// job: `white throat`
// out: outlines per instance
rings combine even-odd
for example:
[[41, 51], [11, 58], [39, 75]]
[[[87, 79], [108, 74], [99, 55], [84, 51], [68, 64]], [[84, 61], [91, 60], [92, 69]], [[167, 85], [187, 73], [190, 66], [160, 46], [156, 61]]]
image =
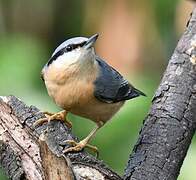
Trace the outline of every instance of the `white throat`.
[[66, 69], [73, 65], [82, 65], [87, 66], [91, 64], [94, 60], [95, 57], [94, 50], [90, 50], [88, 51], [84, 49], [79, 48], [75, 50], [70, 52], [65, 53], [57, 58], [53, 63], [53, 66], [56, 68], [64, 68]]
[[53, 63], [53, 66], [56, 68], [63, 68], [61, 67], [67, 68], [71, 65], [77, 63], [79, 61], [80, 57], [80, 53], [78, 52], [72, 51], [74, 52], [69, 52], [65, 53], [57, 58]]

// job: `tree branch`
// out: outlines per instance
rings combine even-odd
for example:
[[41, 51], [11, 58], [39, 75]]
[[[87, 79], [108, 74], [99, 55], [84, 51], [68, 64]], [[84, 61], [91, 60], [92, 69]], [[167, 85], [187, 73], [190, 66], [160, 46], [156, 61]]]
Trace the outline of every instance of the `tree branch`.
[[34, 106], [29, 107], [14, 96], [9, 96], [7, 97], [0, 98], [0, 163], [10, 178], [16, 180], [23, 178], [31, 180], [33, 179], [40, 180], [46, 179], [47, 180], [55, 180], [60, 179], [64, 180], [75, 179], [79, 179], [83, 180], [88, 179], [120, 180], [122, 178], [110, 169], [101, 161], [84, 151], [77, 153], [69, 153], [65, 156], [62, 152], [63, 148], [69, 146], [62, 143], [68, 139], [78, 140], [71, 134], [71, 130], [66, 127], [64, 123], [57, 121], [52, 121], [47, 125], [43, 125], [34, 129], [33, 124], [36, 120], [45, 116]]
[[[179, 42], [169, 63], [161, 83], [153, 99], [151, 109], [145, 121], [140, 133], [138, 141], [134, 148], [125, 171], [124, 179], [141, 180], [149, 180], [165, 179], [169, 180], [177, 179], [180, 169], [196, 129], [196, 10], [195, 8], [186, 31]], [[6, 172], [10, 179], [18, 180], [21, 179], [52, 180], [63, 179], [73, 179], [120, 180], [122, 178], [110, 169], [102, 162], [84, 151], [76, 153], [69, 153], [65, 156], [62, 152], [63, 148], [67, 148], [69, 146], [63, 142], [68, 139], [72, 139], [77, 140], [64, 123], [57, 121], [53, 121], [46, 125], [40, 127], [34, 128], [33, 123], [44, 116], [35, 106], [28, 106], [14, 96], [0, 97], [0, 163]]]
[[129, 159], [127, 167], [126, 167], [124, 179], [143, 180], [152, 180], [163, 179], [172, 180], [177, 179], [178, 175], [192, 138], [195, 132], [196, 126], [196, 9], [195, 9], [189, 22], [186, 31], [179, 42], [170, 60], [167, 68], [165, 72], [161, 83], [152, 101], [152, 106], [142, 128], [137, 142]]

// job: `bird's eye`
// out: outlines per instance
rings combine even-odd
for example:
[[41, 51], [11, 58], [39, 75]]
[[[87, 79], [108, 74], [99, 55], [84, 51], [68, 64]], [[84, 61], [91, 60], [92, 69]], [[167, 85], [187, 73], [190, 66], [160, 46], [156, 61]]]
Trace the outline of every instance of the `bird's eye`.
[[72, 46], [68, 45], [66, 48], [67, 51], [71, 51], [72, 50]]

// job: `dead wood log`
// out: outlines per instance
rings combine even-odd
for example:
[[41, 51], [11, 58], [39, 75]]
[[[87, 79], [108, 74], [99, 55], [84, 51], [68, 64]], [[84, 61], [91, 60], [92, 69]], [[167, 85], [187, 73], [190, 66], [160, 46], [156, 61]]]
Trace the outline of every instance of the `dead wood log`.
[[[165, 72], [161, 83], [153, 99], [151, 109], [140, 132], [138, 140], [129, 159], [125, 172], [124, 179], [141, 180], [172, 180], [177, 179], [179, 172], [196, 128], [196, 9], [195, 9], [188, 24], [188, 26], [177, 46]], [[58, 121], [49, 123], [40, 127], [34, 128], [33, 123], [38, 119], [44, 116], [35, 106], [28, 106], [14, 96], [0, 97], [0, 163], [6, 172], [10, 179], [18, 180], [19, 179], [34, 179], [39, 180], [48, 179], [46, 180], [64, 179], [117, 180], [123, 179], [102, 162], [84, 151], [77, 153], [69, 153], [65, 156], [62, 152], [63, 148], [68, 146], [62, 142], [68, 139], [77, 139], [65, 125]]]
[[69, 153], [65, 156], [62, 152], [63, 148], [67, 145], [62, 143], [68, 139], [77, 139], [71, 134], [71, 130], [66, 127], [64, 123], [57, 121], [53, 121], [46, 125], [34, 128], [33, 123], [38, 119], [45, 116], [34, 106], [28, 106], [14, 96], [9, 96], [0, 98], [0, 163], [3, 168], [10, 179], [19, 180], [17, 179], [40, 180], [60, 180], [78, 179], [117, 180], [122, 178], [110, 169], [101, 161], [84, 151], [77, 153]]

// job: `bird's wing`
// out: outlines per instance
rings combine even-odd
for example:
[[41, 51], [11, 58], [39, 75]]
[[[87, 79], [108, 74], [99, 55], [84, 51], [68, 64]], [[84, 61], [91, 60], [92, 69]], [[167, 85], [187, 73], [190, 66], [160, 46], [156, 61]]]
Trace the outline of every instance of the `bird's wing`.
[[108, 103], [113, 103], [126, 100], [131, 99], [140, 95], [145, 95], [145, 94], [133, 87], [128, 81], [124, 79], [122, 75], [109, 65], [98, 57], [96, 57], [96, 60], [98, 64], [99, 68], [99, 74], [97, 78], [94, 83], [95, 85], [95, 89], [94, 93], [95, 97], [101, 101]]

